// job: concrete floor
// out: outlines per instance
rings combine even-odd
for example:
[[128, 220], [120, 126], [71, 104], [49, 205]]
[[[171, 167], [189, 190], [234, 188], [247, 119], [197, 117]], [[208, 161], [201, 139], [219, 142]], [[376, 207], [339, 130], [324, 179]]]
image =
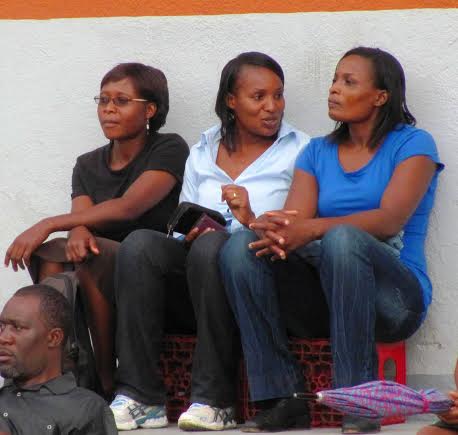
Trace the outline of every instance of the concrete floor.
[[[432, 416], [429, 420], [413, 420], [403, 424], [384, 426], [382, 428], [381, 435], [415, 435], [420, 428], [434, 420]], [[184, 435], [186, 432], [179, 430], [176, 424], [172, 424], [168, 427], [159, 429], [144, 429], [125, 432], [120, 432], [120, 434], [139, 435]], [[305, 435], [336, 435], [340, 434], [340, 428], [319, 428], [306, 431], [302, 429], [300, 430], [291, 430], [287, 431], [288, 435], [298, 434]], [[219, 432], [217, 432], [226, 435], [242, 434], [239, 429], [235, 429]]]

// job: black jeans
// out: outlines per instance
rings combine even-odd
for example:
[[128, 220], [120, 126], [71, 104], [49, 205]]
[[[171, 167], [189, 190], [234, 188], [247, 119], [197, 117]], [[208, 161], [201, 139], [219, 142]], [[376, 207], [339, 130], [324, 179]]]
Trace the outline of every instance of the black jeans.
[[188, 250], [182, 242], [151, 230], [139, 230], [132, 233], [123, 241], [119, 250], [115, 275], [116, 309], [117, 313], [116, 348], [118, 358], [117, 381], [117, 391], [145, 404], [165, 404], [165, 393], [163, 383], [157, 369], [163, 333], [195, 333], [197, 320], [197, 343], [193, 359], [192, 386], [191, 401], [222, 407], [228, 406], [236, 401], [236, 377], [240, 352], [239, 338], [235, 321], [228, 303], [218, 270], [218, 251], [230, 235], [223, 232], [212, 232], [199, 237]]

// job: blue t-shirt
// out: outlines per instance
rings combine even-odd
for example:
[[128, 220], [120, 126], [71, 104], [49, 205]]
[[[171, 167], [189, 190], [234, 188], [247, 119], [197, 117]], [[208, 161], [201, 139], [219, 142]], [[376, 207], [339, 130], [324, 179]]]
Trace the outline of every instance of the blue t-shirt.
[[434, 140], [429, 133], [408, 125], [402, 125], [389, 133], [383, 143], [372, 158], [366, 165], [354, 172], [345, 172], [339, 162], [337, 145], [322, 137], [312, 139], [309, 145], [299, 155], [296, 161], [296, 168], [304, 170], [316, 178], [319, 190], [318, 203], [318, 217], [336, 217], [348, 215], [363, 211], [379, 208], [382, 197], [396, 167], [405, 160], [411, 157], [420, 155], [427, 156], [437, 164], [437, 170], [421, 202], [403, 229], [403, 247], [400, 254], [400, 259], [417, 277], [422, 287], [425, 309], [431, 303], [432, 287], [428, 277], [424, 249], [424, 243], [427, 231], [429, 215], [433, 204], [438, 174], [444, 167], [440, 161]]

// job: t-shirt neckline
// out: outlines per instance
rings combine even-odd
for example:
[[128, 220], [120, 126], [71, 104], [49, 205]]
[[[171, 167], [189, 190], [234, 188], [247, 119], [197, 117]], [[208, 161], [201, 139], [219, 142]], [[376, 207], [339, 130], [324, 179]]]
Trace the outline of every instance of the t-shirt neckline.
[[122, 175], [144, 154], [154, 141], [155, 137], [156, 139], [157, 132], [156, 132], [149, 135], [144, 146], [140, 152], [135, 156], [133, 160], [129, 162], [126, 166], [118, 170], [112, 170], [109, 164], [109, 159], [111, 151], [113, 146], [113, 142], [111, 142], [106, 146], [103, 160], [105, 165], [107, 169], [111, 174], [118, 175], [118, 174]]

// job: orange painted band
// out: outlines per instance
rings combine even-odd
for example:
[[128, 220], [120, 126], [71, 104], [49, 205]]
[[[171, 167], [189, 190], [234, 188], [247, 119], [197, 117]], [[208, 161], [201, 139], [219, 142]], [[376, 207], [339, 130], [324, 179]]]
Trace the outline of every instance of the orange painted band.
[[40, 19], [63, 18], [109, 17], [130, 16], [171, 16], [264, 13], [326, 12], [412, 9], [435, 8], [458, 8], [458, 0], [326, 0], [224, 0], [124, 0], [120, 1], [110, 0], [0, 0], [0, 19]]

